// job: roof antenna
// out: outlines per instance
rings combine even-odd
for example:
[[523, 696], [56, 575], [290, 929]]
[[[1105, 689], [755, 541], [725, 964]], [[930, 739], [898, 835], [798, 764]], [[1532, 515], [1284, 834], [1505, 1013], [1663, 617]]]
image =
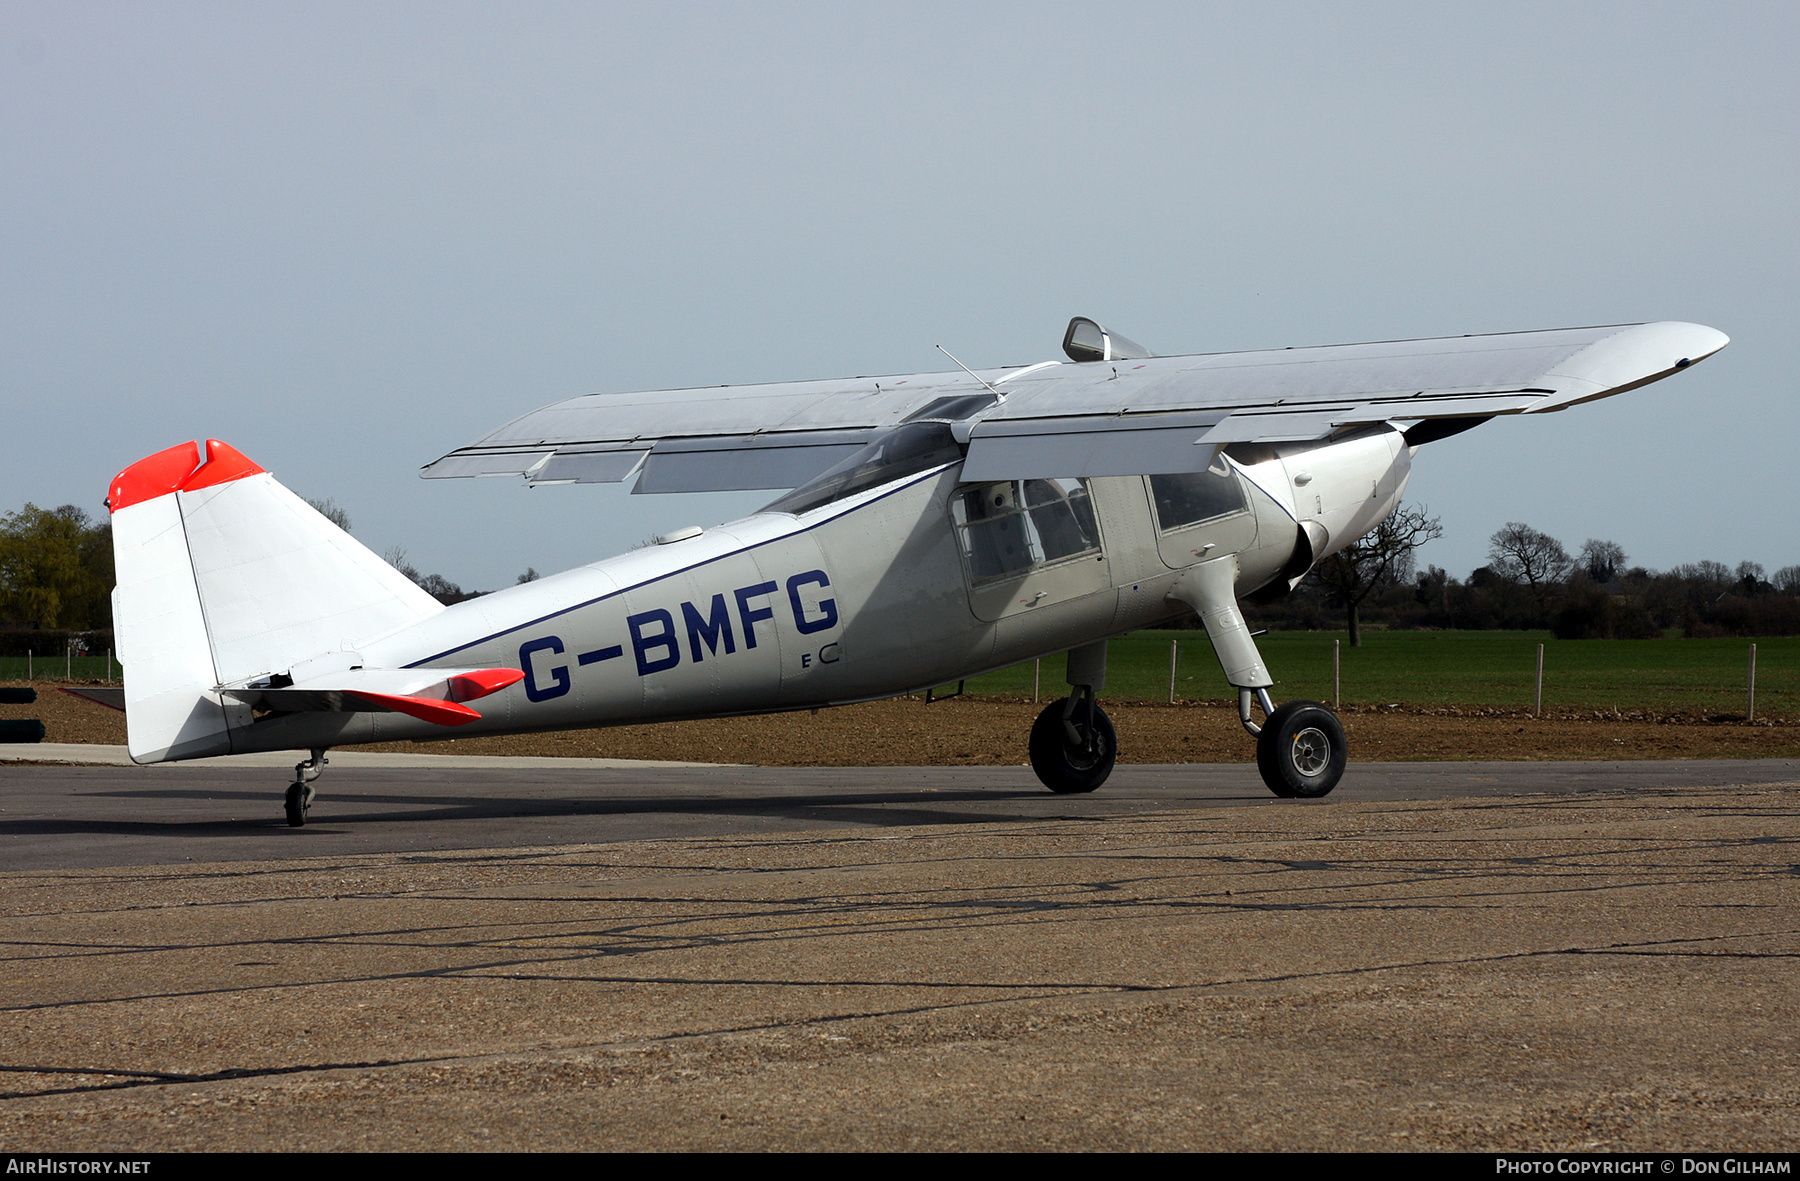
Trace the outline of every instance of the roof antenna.
[[1005, 394], [966, 366], [940, 345], [934, 345], [937, 349], [967, 373], [1000, 399], [1004, 400]]

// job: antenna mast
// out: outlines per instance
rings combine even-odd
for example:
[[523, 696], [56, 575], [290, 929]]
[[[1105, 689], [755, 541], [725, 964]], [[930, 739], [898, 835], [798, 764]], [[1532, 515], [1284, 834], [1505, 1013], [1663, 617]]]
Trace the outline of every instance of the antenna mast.
[[981, 377], [946, 350], [940, 345], [934, 345], [937, 349], [987, 389], [998, 397], [1004, 400], [1005, 394]]

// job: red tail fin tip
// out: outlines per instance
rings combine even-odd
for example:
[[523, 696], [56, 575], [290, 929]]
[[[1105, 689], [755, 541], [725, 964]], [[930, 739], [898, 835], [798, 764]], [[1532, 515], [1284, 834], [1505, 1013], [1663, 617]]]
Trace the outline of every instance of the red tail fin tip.
[[210, 439], [206, 442], [208, 461], [181, 483], [181, 490], [190, 491], [222, 484], [265, 471], [261, 467], [230, 446], [216, 439]]
[[140, 460], [120, 472], [110, 484], [107, 502], [111, 512], [116, 513], [124, 508], [177, 491], [201, 463], [198, 446], [190, 440]]
[[110, 484], [107, 503], [111, 512], [178, 491], [190, 491], [222, 484], [265, 470], [222, 441], [209, 439], [206, 443], [205, 462], [197, 444], [193, 442], [180, 444], [137, 461], [119, 473]]

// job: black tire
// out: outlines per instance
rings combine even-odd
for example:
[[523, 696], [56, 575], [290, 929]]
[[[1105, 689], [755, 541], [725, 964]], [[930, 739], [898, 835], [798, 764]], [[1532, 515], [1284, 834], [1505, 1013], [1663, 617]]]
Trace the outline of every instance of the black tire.
[[1347, 763], [1347, 745], [1342, 725], [1330, 710], [1317, 702], [1297, 700], [1280, 705], [1264, 724], [1257, 745], [1258, 769], [1265, 783], [1275, 795], [1285, 798], [1320, 798], [1330, 793], [1340, 780]]
[[306, 810], [310, 801], [306, 798], [309, 794], [302, 784], [291, 784], [287, 790], [284, 803], [287, 824], [291, 827], [303, 827], [306, 822]]
[[1053, 702], [1040, 713], [1031, 730], [1029, 745], [1031, 764], [1040, 781], [1053, 792], [1060, 794], [1077, 794], [1095, 791], [1109, 776], [1116, 760], [1116, 735], [1110, 719], [1097, 705], [1092, 708], [1091, 750], [1088, 742], [1087, 707], [1077, 704], [1071, 719], [1082, 739], [1081, 744], [1071, 745], [1064, 719], [1066, 699]]

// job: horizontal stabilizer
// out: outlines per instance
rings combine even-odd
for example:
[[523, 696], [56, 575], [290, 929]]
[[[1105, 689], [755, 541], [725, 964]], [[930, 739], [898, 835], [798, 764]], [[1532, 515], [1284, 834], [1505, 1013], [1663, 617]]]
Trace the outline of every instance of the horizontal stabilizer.
[[263, 678], [247, 684], [221, 687], [221, 696], [266, 713], [327, 712], [398, 712], [440, 725], [463, 725], [480, 719], [481, 714], [461, 703], [496, 693], [524, 678], [521, 669], [349, 669], [295, 683], [285, 676]]
[[62, 691], [76, 697], [91, 701], [103, 706], [123, 712], [126, 708], [125, 689], [102, 687], [94, 688], [62, 686]]
[[474, 710], [458, 703], [427, 698], [362, 692], [347, 694], [350, 699], [359, 700], [379, 711], [400, 712], [438, 725], [456, 726], [479, 720], [481, 715]]

